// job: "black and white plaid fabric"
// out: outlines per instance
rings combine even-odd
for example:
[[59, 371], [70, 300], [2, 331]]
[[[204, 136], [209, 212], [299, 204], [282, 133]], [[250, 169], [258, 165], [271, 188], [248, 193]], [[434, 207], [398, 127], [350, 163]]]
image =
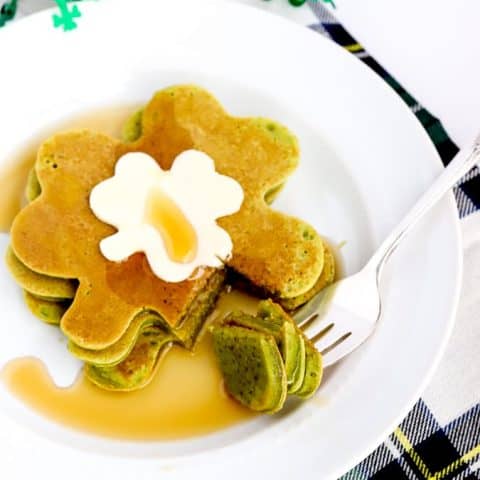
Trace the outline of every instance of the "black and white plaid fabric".
[[[348, 473], [343, 476], [341, 480], [397, 480], [410, 479], [447, 480], [480, 479], [480, 403], [445, 425], [440, 424], [423, 400], [419, 400], [405, 419], [380, 447]], [[318, 1], [309, 1], [310, 5], [319, 22], [309, 27], [330, 38], [356, 56], [385, 80], [401, 97], [411, 109], [428, 133], [446, 166], [459, 149], [451, 140], [439, 120], [419, 104], [337, 21], [330, 11]], [[460, 217], [465, 217], [480, 209], [480, 172], [478, 168], [473, 168], [454, 189]], [[477, 397], [480, 401], [480, 390]]]
[[[319, 1], [310, 1], [311, 7], [319, 19], [319, 23], [312, 25], [312, 29], [328, 37], [352, 53], [384, 79], [402, 98], [425, 128], [436, 147], [445, 165], [449, 162], [458, 151], [458, 147], [452, 142], [439, 120], [430, 113], [420, 104], [372, 57], [365, 50], [337, 21], [327, 8]], [[459, 211], [460, 217], [468, 215], [480, 209], [480, 170], [476, 167], [463, 179], [455, 189], [455, 194]]]

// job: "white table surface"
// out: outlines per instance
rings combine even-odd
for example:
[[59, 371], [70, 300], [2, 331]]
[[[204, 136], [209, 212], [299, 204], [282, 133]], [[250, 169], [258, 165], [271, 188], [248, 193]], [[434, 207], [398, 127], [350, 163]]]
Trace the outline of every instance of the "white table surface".
[[[329, 9], [350, 32], [413, 96], [443, 122], [449, 134], [460, 145], [465, 145], [480, 128], [480, 0], [419, 0], [415, 2], [395, 0], [336, 0], [336, 9]], [[302, 23], [308, 23], [312, 20], [309, 7], [305, 6], [293, 12], [286, 0], [272, 0], [268, 2], [257, 0], [240, 0], [287, 16]]]
[[[440, 117], [448, 132], [459, 145], [465, 145], [480, 127], [480, 0], [419, 0], [415, 2], [395, 0], [335, 0], [336, 10], [330, 9], [344, 25], [386, 69], [435, 115]], [[308, 5], [297, 8], [290, 6], [287, 0], [228, 0], [253, 5], [285, 16], [300, 23], [309, 24], [316, 20]], [[19, 14], [25, 14], [54, 5], [53, 0], [19, 0]]]

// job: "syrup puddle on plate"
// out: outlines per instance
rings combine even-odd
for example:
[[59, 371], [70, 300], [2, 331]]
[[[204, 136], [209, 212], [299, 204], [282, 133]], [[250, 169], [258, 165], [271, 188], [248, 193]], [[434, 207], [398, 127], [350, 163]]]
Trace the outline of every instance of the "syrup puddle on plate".
[[[179, 347], [174, 347], [161, 363], [151, 384], [142, 390], [130, 393], [108, 392], [94, 386], [82, 376], [72, 388], [62, 389], [55, 386], [42, 363], [32, 358], [12, 360], [1, 372], [1, 378], [13, 394], [35, 411], [53, 421], [82, 431], [118, 439], [161, 440], [185, 438], [209, 433], [253, 418], [254, 414], [230, 398], [224, 391], [222, 378], [215, 359], [210, 335], [206, 333], [193, 353]], [[13, 220], [25, 202], [24, 195], [28, 174], [34, 163], [39, 144], [47, 138], [48, 134], [29, 143], [9, 168], [0, 169], [0, 232], [8, 233]], [[138, 106], [129, 106], [105, 109], [84, 115], [80, 115], [52, 128], [50, 134], [71, 129], [88, 128], [119, 138], [122, 126]], [[231, 292], [221, 298], [212, 317], [223, 316], [234, 308], [254, 312], [257, 300], [237, 292]], [[182, 257], [190, 249], [191, 245], [185, 245], [177, 254]], [[32, 322], [40, 321], [32, 316]]]
[[[150, 385], [139, 391], [127, 393], [105, 391], [95, 386], [82, 376], [73, 387], [66, 389], [55, 387], [42, 363], [34, 359], [18, 359], [11, 362], [4, 368], [1, 377], [13, 394], [36, 412], [60, 424], [86, 432], [117, 439], [144, 440], [168, 440], [186, 438], [210, 433], [239, 423], [254, 418], [254, 414], [230, 398], [224, 390], [222, 376], [217, 365], [210, 334], [206, 332], [193, 353], [176, 346], [165, 356]], [[231, 310], [240, 309], [251, 312], [255, 311], [257, 300], [239, 292], [233, 291], [222, 296], [218, 303], [212, 318], [222, 317]]]

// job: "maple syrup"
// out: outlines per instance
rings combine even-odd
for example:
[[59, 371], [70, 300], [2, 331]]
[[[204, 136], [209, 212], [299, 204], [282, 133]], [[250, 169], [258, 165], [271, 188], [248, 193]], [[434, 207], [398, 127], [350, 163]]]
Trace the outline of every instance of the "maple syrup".
[[153, 188], [148, 195], [146, 205], [146, 216], [145, 221], [156, 228], [162, 237], [167, 251], [171, 260], [180, 263], [189, 263], [195, 258], [197, 251], [197, 237], [193, 227], [180, 208], [176, 205], [174, 201], [159, 188]]
[[[222, 377], [213, 350], [211, 335], [206, 332], [193, 353], [176, 346], [171, 349], [160, 365], [151, 383], [142, 390], [128, 393], [105, 391], [90, 383], [83, 375], [73, 387], [64, 390], [55, 386], [42, 363], [34, 359], [18, 359], [9, 363], [0, 376], [11, 392], [38, 413], [60, 424], [86, 432], [113, 438], [137, 440], [170, 440], [206, 434], [252, 418], [254, 414], [230, 398], [224, 390]], [[258, 300], [236, 290], [221, 296], [211, 320], [221, 317], [238, 308], [254, 314]]]

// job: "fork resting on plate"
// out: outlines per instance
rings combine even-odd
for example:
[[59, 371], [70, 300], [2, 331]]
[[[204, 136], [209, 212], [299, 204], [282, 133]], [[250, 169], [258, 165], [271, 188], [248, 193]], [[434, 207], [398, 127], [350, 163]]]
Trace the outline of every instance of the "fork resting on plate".
[[480, 161], [480, 134], [471, 146], [460, 151], [399, 224], [384, 241], [361, 271], [326, 288], [306, 304], [295, 312], [294, 319], [323, 354], [324, 366], [330, 366], [355, 350], [368, 339], [373, 332], [381, 313], [381, 300], [379, 290], [379, 283], [383, 268], [390, 257], [400, 243], [418, 222], [465, 174]]

